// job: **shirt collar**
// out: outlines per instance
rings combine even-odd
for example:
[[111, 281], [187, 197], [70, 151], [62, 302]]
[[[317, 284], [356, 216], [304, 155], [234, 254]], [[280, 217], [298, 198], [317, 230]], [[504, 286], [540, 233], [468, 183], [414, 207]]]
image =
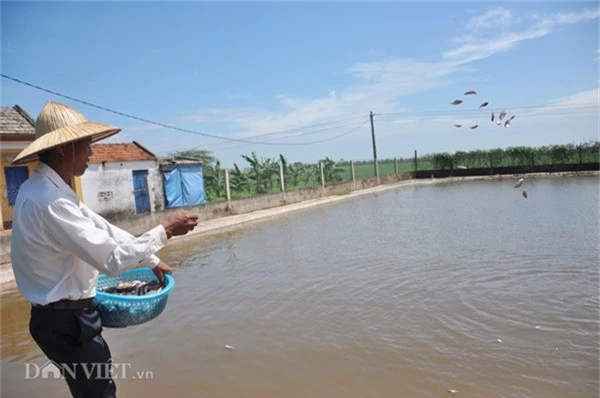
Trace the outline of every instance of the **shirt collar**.
[[64, 193], [69, 195], [78, 201], [79, 199], [73, 190], [60, 176], [56, 171], [49, 166], [42, 162], [39, 162], [37, 172], [39, 172], [41, 177], [46, 178]]

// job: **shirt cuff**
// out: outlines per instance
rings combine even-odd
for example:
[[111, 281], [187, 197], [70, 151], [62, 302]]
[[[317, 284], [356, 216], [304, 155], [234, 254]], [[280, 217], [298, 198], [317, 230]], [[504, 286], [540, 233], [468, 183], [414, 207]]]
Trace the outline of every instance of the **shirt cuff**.
[[[154, 241], [155, 245], [152, 248], [152, 252], [156, 252], [166, 245], [168, 239], [164, 227], [160, 225], [150, 230], [145, 234], [150, 236], [151, 241]], [[148, 267], [153, 268], [157, 266], [160, 262], [160, 259], [156, 255], [152, 254], [147, 258], [146, 263]]]
[[160, 259], [155, 255], [153, 255], [149, 258], [148, 263], [149, 261], [149, 268], [154, 268], [160, 263]]
[[165, 246], [167, 244], [168, 238], [164, 226], [161, 224], [156, 227], [152, 230], [150, 231], [155, 231], [157, 240], [160, 242], [161, 246]]

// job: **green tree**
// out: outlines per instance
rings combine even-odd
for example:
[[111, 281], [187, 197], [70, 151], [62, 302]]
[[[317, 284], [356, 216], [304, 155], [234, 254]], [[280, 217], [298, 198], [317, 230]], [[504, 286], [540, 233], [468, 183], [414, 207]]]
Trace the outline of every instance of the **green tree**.
[[[336, 165], [335, 161], [328, 157], [324, 158], [318, 162], [323, 164], [323, 172], [325, 183], [332, 182], [338, 182], [342, 180], [341, 174], [343, 173], [344, 169]], [[317, 182], [321, 182], [320, 166], [316, 166]]]
[[252, 152], [250, 156], [246, 155], [242, 155], [240, 156], [250, 164], [249, 178], [254, 182], [256, 191], [259, 194], [268, 192], [272, 187], [272, 177], [278, 174], [279, 170], [279, 164], [272, 159], [259, 159], [256, 152]]
[[437, 169], [445, 170], [446, 169], [453, 169], [454, 164], [453, 161], [453, 157], [451, 154], [447, 153], [437, 153], [433, 155], [433, 159], [434, 167]]
[[238, 165], [234, 163], [234, 170], [231, 171], [230, 178], [230, 186], [231, 190], [236, 192], [241, 193], [248, 191], [250, 187], [250, 180], [248, 174], [239, 169]]
[[491, 167], [497, 167], [501, 166], [502, 163], [504, 158], [504, 153], [503, 149], [499, 148], [495, 148], [497, 149], [492, 149], [488, 151], [488, 155], [490, 166]]
[[550, 147], [550, 157], [553, 163], [563, 163], [567, 160], [568, 160], [570, 156], [569, 153], [569, 147], [565, 145], [554, 145]]
[[220, 163], [217, 159], [215, 165], [206, 165], [203, 167], [204, 171], [204, 180], [206, 195], [208, 200], [216, 200], [224, 197], [225, 187], [225, 183], [223, 173], [222, 175], [220, 167]]
[[169, 152], [169, 156], [174, 156], [191, 158], [200, 160], [204, 165], [210, 165], [214, 164], [217, 160], [214, 156], [211, 151], [207, 150], [197, 149], [190, 149], [188, 150], [178, 151], [170, 153]]
[[453, 157], [453, 161], [454, 165], [459, 166], [467, 166], [468, 157], [468, 153], [463, 151], [456, 151]]

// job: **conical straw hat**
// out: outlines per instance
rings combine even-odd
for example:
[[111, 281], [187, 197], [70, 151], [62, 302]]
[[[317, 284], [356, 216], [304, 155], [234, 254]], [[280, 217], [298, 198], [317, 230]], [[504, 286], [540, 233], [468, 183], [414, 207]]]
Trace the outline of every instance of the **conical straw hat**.
[[35, 140], [19, 153], [12, 163], [13, 165], [26, 163], [38, 159], [38, 154], [42, 152], [64, 144], [76, 141], [87, 137], [91, 137], [93, 142], [101, 140], [119, 132], [121, 129], [107, 124], [97, 123], [88, 121], [80, 112], [69, 106], [53, 101], [48, 101], [40, 112], [36, 120], [35, 127]]

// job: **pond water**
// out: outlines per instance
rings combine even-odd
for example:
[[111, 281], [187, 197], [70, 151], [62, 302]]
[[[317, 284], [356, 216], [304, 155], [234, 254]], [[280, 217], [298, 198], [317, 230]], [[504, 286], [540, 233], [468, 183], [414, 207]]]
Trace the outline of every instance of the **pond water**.
[[[513, 189], [514, 180], [482, 180], [403, 187], [303, 211], [210, 237], [195, 236], [169, 245], [158, 254], [175, 268], [176, 285], [164, 314], [150, 323], [124, 329], [105, 329], [115, 363], [131, 364], [127, 374], [117, 381], [119, 396], [154, 397], [449, 397], [448, 389], [463, 397], [597, 397], [599, 393], [599, 178], [593, 177], [528, 178], [521, 189]], [[16, 290], [2, 293], [2, 397], [63, 397], [68, 395], [65, 381], [43, 379], [25, 380], [25, 362], [43, 364], [46, 360], [28, 334], [29, 307]], [[528, 199], [520, 194], [526, 188]]]

